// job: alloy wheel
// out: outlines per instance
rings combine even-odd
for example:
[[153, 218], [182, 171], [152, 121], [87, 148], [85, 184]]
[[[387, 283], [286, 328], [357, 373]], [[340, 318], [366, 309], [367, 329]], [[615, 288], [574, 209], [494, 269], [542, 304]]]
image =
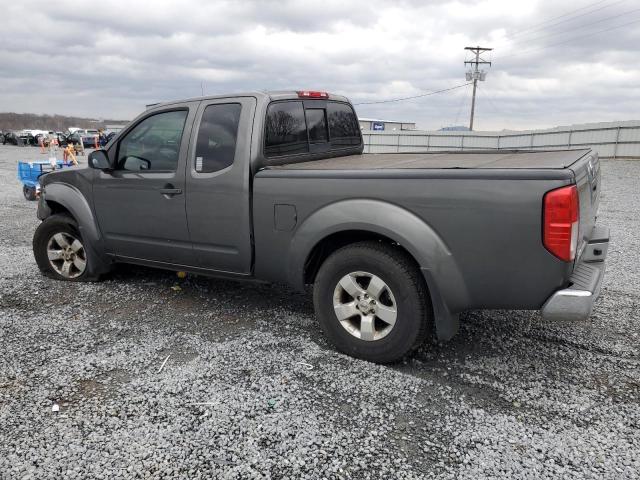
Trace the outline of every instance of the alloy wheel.
[[49, 239], [47, 246], [47, 256], [50, 264], [54, 271], [65, 278], [71, 279], [76, 278], [83, 274], [86, 268], [87, 263], [85, 250], [80, 240], [73, 235], [66, 232], [58, 232]]
[[374, 341], [382, 339], [390, 333], [396, 323], [397, 315], [397, 306], [395, 298], [389, 286], [379, 277], [368, 272], [356, 271], [343, 276], [334, 289], [333, 305], [336, 316], [342, 326], [353, 336], [365, 341]]

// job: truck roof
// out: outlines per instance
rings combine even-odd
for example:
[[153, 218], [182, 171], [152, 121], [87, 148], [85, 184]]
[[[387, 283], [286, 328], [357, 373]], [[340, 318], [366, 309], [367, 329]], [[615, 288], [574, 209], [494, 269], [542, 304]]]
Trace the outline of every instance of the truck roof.
[[[277, 100], [295, 100], [300, 99], [297, 90], [283, 90], [281, 91], [253, 91], [215, 95], [203, 96], [157, 103], [147, 105], [147, 108], [155, 108], [167, 106], [174, 104], [195, 101], [211, 100], [227, 98], [242, 97], [253, 97], [265, 99], [270, 101]], [[329, 93], [329, 100], [345, 102], [350, 102], [345, 96]]]
[[534, 151], [487, 151], [453, 152], [397, 153], [388, 153], [351, 155], [297, 163], [293, 163], [268, 167], [272, 169], [322, 170], [365, 170], [388, 169], [562, 169], [568, 167], [589, 153], [590, 149], [578, 150]]

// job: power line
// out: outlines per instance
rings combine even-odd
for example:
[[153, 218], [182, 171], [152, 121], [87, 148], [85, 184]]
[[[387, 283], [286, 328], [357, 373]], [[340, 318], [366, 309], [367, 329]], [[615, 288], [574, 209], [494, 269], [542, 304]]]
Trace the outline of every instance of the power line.
[[579, 39], [590, 37], [598, 34], [603, 33], [614, 30], [633, 24], [640, 22], [640, 19], [638, 19], [633, 21], [615, 26], [605, 29], [600, 30], [595, 32], [570, 38], [565, 41], [552, 44], [542, 47], [533, 49], [525, 50], [516, 54], [512, 54], [500, 57], [499, 56], [500, 61], [506, 58], [516, 57], [526, 53], [534, 52], [544, 50], [553, 47], [567, 44]]
[[420, 98], [461, 88], [465, 86], [469, 85], [473, 82], [470, 82], [440, 90], [428, 92], [426, 93], [412, 96], [399, 98], [383, 100], [379, 101], [367, 102], [354, 103], [353, 106], [376, 104], [387, 103], [403, 101], [413, 99]]
[[513, 35], [518, 35], [524, 32], [528, 31], [537, 27], [553, 21], [571, 15], [576, 12], [577, 12], [600, 4], [608, 0], [600, 0], [590, 4], [570, 11], [564, 14], [559, 16], [553, 17], [542, 22], [540, 22], [522, 30], [519, 32], [517, 32]]
[[[555, 17], [543, 22], [522, 30], [511, 35], [512, 38], [521, 35], [526, 32], [530, 32], [527, 35], [533, 32], [541, 30], [574, 20], [583, 16], [599, 11], [617, 4], [624, 2], [628, 0], [619, 0], [607, 5], [574, 16], [573, 13], [598, 5], [608, 0], [600, 0], [600, 1], [593, 3], [581, 8], [576, 9], [565, 14]], [[571, 18], [564, 19], [551, 25], [541, 26], [543, 25], [568, 16]]]
[[532, 42], [543, 39], [559, 35], [563, 35], [577, 30], [610, 20], [635, 13], [640, 11], [640, 8], [636, 8], [619, 14], [603, 18], [599, 20], [592, 22], [580, 25], [573, 28], [567, 29], [557, 32], [555, 32], [540, 36], [521, 40], [517, 40], [513, 43], [516, 45], [523, 42]]
[[470, 90], [466, 89], [463, 93], [461, 101], [459, 105], [453, 125], [457, 125], [458, 123], [459, 117], [461, 113], [463, 107], [469, 95]]
[[479, 95], [479, 99], [483, 97], [487, 99], [491, 105], [494, 111], [499, 114], [503, 114], [504, 116], [505, 112], [502, 109], [497, 107], [488, 93], [484, 88], [484, 87], [480, 88], [479, 86], [479, 90], [482, 90], [482, 95]]

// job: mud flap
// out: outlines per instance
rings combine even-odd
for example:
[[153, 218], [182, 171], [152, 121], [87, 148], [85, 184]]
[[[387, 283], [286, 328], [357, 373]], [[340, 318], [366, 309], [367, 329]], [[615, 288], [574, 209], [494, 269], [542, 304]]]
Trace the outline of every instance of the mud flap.
[[441, 295], [431, 274], [428, 270], [422, 269], [428, 288], [432, 305], [437, 339], [440, 341], [448, 341], [456, 335], [459, 329], [459, 313], [452, 313], [444, 302]]

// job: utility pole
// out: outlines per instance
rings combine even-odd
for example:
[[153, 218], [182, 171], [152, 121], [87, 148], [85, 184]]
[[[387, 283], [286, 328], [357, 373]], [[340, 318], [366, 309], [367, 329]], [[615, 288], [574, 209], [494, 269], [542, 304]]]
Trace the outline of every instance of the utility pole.
[[475, 59], [463, 62], [466, 66], [468, 64], [473, 66], [473, 68], [465, 73], [467, 81], [473, 80], [473, 90], [469, 129], [473, 131], [476, 93], [478, 80], [485, 81], [486, 77], [486, 72], [483, 70], [479, 70], [478, 65], [487, 64], [491, 67], [491, 62], [483, 60], [480, 55], [485, 52], [493, 50], [492, 49], [478, 46], [476, 47], [465, 47], [465, 50], [469, 50], [475, 54]]

